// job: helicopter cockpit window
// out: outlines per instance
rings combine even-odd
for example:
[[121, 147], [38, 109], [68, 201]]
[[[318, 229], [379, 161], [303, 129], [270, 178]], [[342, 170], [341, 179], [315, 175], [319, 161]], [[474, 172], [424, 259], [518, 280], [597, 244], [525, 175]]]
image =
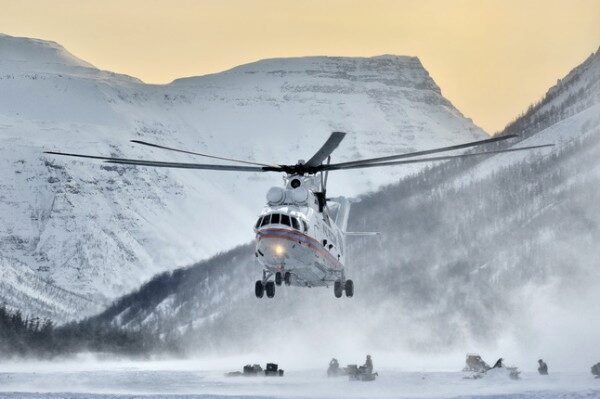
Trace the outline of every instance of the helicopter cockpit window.
[[260, 226], [262, 227], [268, 224], [269, 224], [270, 220], [270, 215], [265, 215], [263, 218]]
[[255, 228], [259, 228], [261, 225], [262, 217], [259, 217], [255, 225]]
[[290, 217], [287, 215], [281, 215], [281, 221], [280, 223], [284, 225], [290, 226]]
[[279, 224], [280, 222], [280, 215], [278, 214], [272, 214], [271, 217], [271, 224]]
[[291, 217], [291, 223], [293, 228], [297, 230], [300, 230], [300, 226], [297, 218], [293, 217]]
[[302, 219], [302, 221], [301, 219], [304, 228], [304, 232], [308, 232], [308, 225], [306, 221]]

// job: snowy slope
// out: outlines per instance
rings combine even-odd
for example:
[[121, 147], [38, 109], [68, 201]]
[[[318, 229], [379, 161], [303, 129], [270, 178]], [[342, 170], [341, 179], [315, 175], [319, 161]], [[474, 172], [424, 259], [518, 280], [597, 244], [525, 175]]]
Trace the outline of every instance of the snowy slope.
[[[333, 129], [351, 133], [335, 155], [339, 161], [463, 142], [484, 137], [484, 133], [458, 112], [444, 97], [416, 57], [386, 56], [369, 58], [314, 57], [260, 61], [208, 76], [180, 79], [168, 85], [147, 85], [132, 77], [99, 70], [72, 55], [57, 43], [0, 35], [0, 199], [0, 256], [16, 278], [26, 282], [32, 275], [38, 282], [29, 288], [0, 290], [0, 301], [28, 312], [41, 313], [63, 320], [91, 313], [156, 273], [202, 259], [250, 239], [252, 222], [263, 203], [264, 192], [282, 179], [278, 175], [177, 171], [103, 165], [97, 162], [73, 160], [41, 155], [44, 149], [164, 160], [199, 161], [193, 157], [133, 146], [128, 140], [139, 139], [216, 154], [272, 162], [291, 163], [310, 156]], [[357, 173], [338, 173], [330, 191], [353, 196], [392, 182], [416, 168], [399, 168], [384, 172], [373, 170]], [[74, 298], [70, 294], [87, 298], [76, 306], [64, 306]], [[42, 307], [33, 297], [49, 301]]]
[[[600, 223], [597, 205], [600, 201], [600, 140], [599, 93], [600, 51], [590, 58], [581, 80], [586, 81], [586, 94], [566, 103], [549, 95], [539, 105], [554, 108], [559, 117], [551, 125], [530, 124], [520, 144], [556, 143], [556, 147], [528, 153], [498, 155], [483, 161], [471, 160], [445, 163], [369, 195], [353, 206], [350, 218], [350, 231], [382, 231], [381, 240], [349, 238], [348, 273], [355, 281], [355, 298], [334, 300], [332, 290], [278, 287], [275, 300], [253, 298], [253, 282], [261, 273], [254, 261], [252, 245], [242, 246], [191, 267], [155, 277], [151, 282], [121, 299], [92, 321], [134, 328], [145, 326], [168, 338], [179, 340], [189, 352], [248, 353], [265, 346], [265, 335], [272, 354], [307, 357], [343, 353], [356, 357], [367, 352], [381, 357], [396, 352], [429, 352], [488, 350], [525, 361], [545, 356], [568, 367], [596, 362], [592, 348], [599, 347], [600, 305], [597, 301]], [[536, 119], [535, 112], [526, 117]]]
[[[532, 106], [522, 115], [506, 127], [502, 134], [519, 134], [524, 138], [519, 145], [521, 146], [546, 144], [551, 143], [560, 148], [596, 134], [600, 121], [600, 48], [563, 78], [558, 80], [556, 85], [550, 88], [542, 100]], [[501, 168], [529, 159], [532, 155], [527, 152], [516, 152], [488, 159], [478, 164], [476, 168], [468, 171], [458, 182], [477, 180], [490, 175]], [[552, 149], [543, 149], [536, 152], [540, 154], [550, 154]]]

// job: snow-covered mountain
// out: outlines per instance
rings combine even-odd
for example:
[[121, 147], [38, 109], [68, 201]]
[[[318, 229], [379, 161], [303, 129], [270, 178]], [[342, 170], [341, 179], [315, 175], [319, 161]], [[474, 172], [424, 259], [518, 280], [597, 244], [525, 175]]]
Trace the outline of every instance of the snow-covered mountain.
[[[388, 55], [370, 58], [314, 57], [264, 60], [213, 75], [181, 79], [167, 85], [149, 85], [131, 77], [100, 70], [68, 53], [64, 48], [53, 42], [0, 35], [0, 243], [1, 279], [0, 302], [37, 315], [66, 320], [94, 312], [114, 298], [134, 288], [158, 272], [193, 263], [251, 239], [251, 227], [268, 188], [282, 181], [279, 175], [162, 170], [107, 165], [92, 161], [68, 159], [42, 155], [43, 150], [51, 150], [164, 160], [197, 161], [199, 158], [131, 145], [129, 139], [138, 139], [220, 155], [267, 162], [291, 163], [310, 156], [334, 129], [351, 133], [334, 156], [340, 161], [458, 143], [482, 138], [486, 135], [447, 101], [417, 58]], [[332, 193], [354, 195], [374, 190], [418, 169], [400, 167], [390, 171], [338, 172], [330, 185]]]
[[252, 258], [253, 245], [242, 246], [191, 267], [156, 276], [151, 282], [121, 299], [93, 321], [134, 328], [144, 326], [183, 343], [186, 351], [252, 353], [258, 346], [279, 356], [302, 347], [302, 353], [350, 353], [359, 357], [365, 350], [380, 356], [408, 349], [432, 352], [443, 350], [464, 351], [499, 346], [505, 356], [530, 361], [541, 354], [564, 365], [592, 364], [598, 341], [600, 305], [597, 299], [600, 231], [600, 191], [600, 50], [551, 89], [542, 101], [506, 128], [507, 133], [522, 125], [525, 138], [520, 144], [556, 143], [556, 147], [527, 153], [500, 154], [482, 161], [473, 159], [444, 163], [367, 196], [351, 210], [350, 230], [383, 232], [381, 240], [351, 238], [347, 273], [355, 280], [355, 298], [335, 300], [331, 290], [281, 287], [273, 300], [253, 298], [252, 282], [260, 273]]

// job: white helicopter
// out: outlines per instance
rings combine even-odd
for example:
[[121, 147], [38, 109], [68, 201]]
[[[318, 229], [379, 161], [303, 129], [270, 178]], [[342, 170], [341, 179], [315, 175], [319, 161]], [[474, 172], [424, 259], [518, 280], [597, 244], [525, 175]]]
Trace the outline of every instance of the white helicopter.
[[226, 171], [261, 172], [277, 172], [285, 174], [285, 187], [272, 187], [267, 194], [267, 205], [262, 211], [254, 227], [256, 238], [255, 256], [263, 269], [262, 278], [255, 282], [255, 294], [259, 299], [263, 297], [274, 298], [275, 286], [288, 285], [308, 287], [333, 285], [335, 297], [340, 298], [345, 293], [348, 298], [354, 295], [354, 282], [346, 278], [344, 266], [346, 251], [346, 237], [352, 235], [374, 235], [378, 233], [346, 232], [351, 202], [345, 197], [329, 198], [325, 195], [329, 171], [388, 166], [437, 161], [527, 150], [551, 146], [547, 144], [515, 148], [490, 150], [483, 152], [431, 157], [421, 156], [473, 147], [518, 137], [514, 135], [508, 135], [446, 147], [369, 159], [365, 159], [341, 163], [330, 163], [331, 155], [346, 135], [342, 132], [333, 132], [320, 149], [306, 162], [302, 160], [292, 165], [267, 164], [216, 156], [168, 147], [137, 140], [131, 142], [152, 147], [226, 161], [241, 163], [246, 165], [185, 163], [130, 159], [47, 151], [46, 154], [94, 159], [113, 164], [122, 164], [143, 166]]

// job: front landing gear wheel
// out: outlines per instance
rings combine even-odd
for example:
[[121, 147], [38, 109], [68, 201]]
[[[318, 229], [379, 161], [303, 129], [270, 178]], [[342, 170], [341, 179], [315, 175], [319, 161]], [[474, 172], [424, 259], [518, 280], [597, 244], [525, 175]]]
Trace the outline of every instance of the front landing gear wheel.
[[265, 287], [266, 294], [268, 298], [273, 298], [275, 294], [275, 283], [272, 281], [268, 281], [270, 282], [266, 282]]
[[285, 285], [289, 286], [291, 283], [291, 276], [290, 272], [285, 272], [284, 277], [284, 281]]
[[262, 298], [264, 294], [265, 288], [261, 280], [257, 280], [255, 284], [255, 294], [257, 298]]
[[277, 286], [281, 286], [282, 284], [282, 280], [283, 280], [281, 272], [277, 272], [275, 275], [275, 283]]
[[354, 285], [352, 280], [346, 280], [344, 290], [347, 298], [348, 297], [353, 297], [354, 289]]
[[343, 289], [342, 284], [340, 281], [335, 281], [334, 284], [334, 294], [336, 298], [341, 298], [342, 296]]

